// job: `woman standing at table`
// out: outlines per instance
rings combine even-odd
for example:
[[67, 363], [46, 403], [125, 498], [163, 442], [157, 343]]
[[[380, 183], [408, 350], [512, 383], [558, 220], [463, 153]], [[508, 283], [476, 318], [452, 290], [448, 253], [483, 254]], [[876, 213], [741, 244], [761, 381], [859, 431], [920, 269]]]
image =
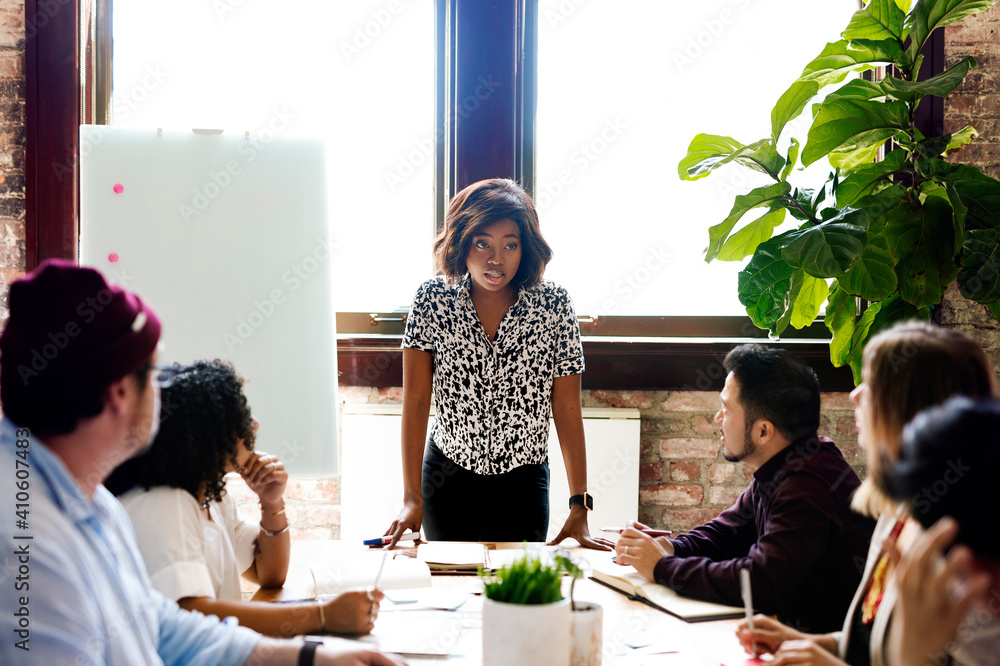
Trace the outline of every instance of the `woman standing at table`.
[[[477, 182], [459, 192], [450, 203], [443, 231], [433, 245], [440, 275], [420, 285], [406, 323], [403, 345], [403, 400], [402, 455], [405, 505], [386, 533], [396, 541], [404, 532], [423, 530], [429, 540], [492, 541], [545, 541], [549, 519], [547, 444], [550, 415], [554, 419], [567, 470], [570, 492], [569, 515], [554, 542], [570, 537], [590, 548], [610, 550], [611, 541], [590, 537], [587, 516], [594, 503], [587, 491], [586, 457], [580, 396], [584, 363], [579, 328], [571, 300], [564, 289], [541, 278], [552, 251], [541, 236], [534, 204], [525, 191], [510, 180], [495, 179]], [[427, 438], [427, 423], [432, 397], [437, 414]]]
[[[976, 341], [958, 331], [923, 322], [903, 322], [873, 337], [864, 350], [862, 381], [850, 395], [855, 404], [858, 438], [866, 452], [868, 475], [856, 492], [852, 504], [854, 509], [878, 519], [861, 582], [848, 612], [842, 632], [827, 634], [806, 634], [761, 614], [754, 617], [754, 631], [744, 621], [736, 632], [748, 653], [756, 648], [775, 654], [774, 665], [817, 664], [864, 666], [886, 664], [886, 641], [898, 592], [894, 574], [895, 565], [890, 556], [893, 546], [904, 552], [921, 531], [920, 524], [911, 517], [903, 503], [890, 498], [877, 487], [874, 480], [899, 459], [901, 437], [906, 424], [921, 410], [943, 403], [955, 394], [978, 399], [996, 396], [996, 382], [988, 357]], [[962, 638], [970, 644], [981, 638], [972, 632]]]
[[[321, 633], [366, 634], [372, 630], [383, 594], [378, 590], [347, 591], [324, 601], [278, 604], [242, 601], [240, 575], [264, 588], [284, 585], [290, 554], [289, 524], [282, 500], [288, 476], [279, 458], [253, 449], [257, 427], [242, 389], [243, 381], [229, 364], [217, 360], [197, 362], [190, 366], [174, 365], [161, 372], [162, 404], [160, 426], [149, 450], [121, 464], [104, 484], [119, 497], [134, 525], [138, 545], [154, 588], [184, 608], [220, 617], [236, 617], [240, 624], [265, 634], [288, 636]], [[260, 500], [261, 524], [245, 522], [225, 489], [225, 474], [237, 471]]]

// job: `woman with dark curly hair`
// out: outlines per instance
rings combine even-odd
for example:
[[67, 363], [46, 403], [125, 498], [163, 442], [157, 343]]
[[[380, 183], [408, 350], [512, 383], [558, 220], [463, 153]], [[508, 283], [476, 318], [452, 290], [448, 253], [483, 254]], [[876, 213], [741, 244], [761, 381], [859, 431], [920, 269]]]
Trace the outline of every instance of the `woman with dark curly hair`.
[[[243, 381], [230, 364], [218, 360], [199, 361], [190, 366], [173, 365], [161, 373], [162, 401], [159, 431], [148, 450], [118, 467], [105, 484], [122, 502], [130, 516], [153, 586], [184, 608], [222, 617], [235, 616], [242, 625], [270, 635], [298, 635], [323, 632], [359, 634], [371, 632], [377, 614], [381, 591], [350, 591], [319, 603], [275, 604], [241, 601], [240, 575], [264, 587], [283, 586], [288, 568], [290, 541], [283, 499], [288, 476], [282, 463], [274, 456], [254, 450], [256, 423], [242, 389]], [[245, 522], [225, 490], [225, 474], [237, 471], [261, 501], [261, 525]]]

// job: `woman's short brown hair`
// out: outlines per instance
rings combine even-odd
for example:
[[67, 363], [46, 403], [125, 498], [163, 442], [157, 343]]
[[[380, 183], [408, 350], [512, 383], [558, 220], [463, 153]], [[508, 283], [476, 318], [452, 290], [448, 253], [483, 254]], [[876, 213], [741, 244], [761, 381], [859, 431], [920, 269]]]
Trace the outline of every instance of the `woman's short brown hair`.
[[540, 281], [545, 268], [552, 256], [552, 250], [541, 235], [537, 214], [532, 199], [519, 185], [508, 179], [488, 179], [471, 184], [455, 195], [449, 205], [443, 230], [434, 243], [434, 253], [438, 272], [454, 280], [462, 278], [468, 271], [466, 262], [475, 235], [481, 228], [502, 220], [510, 219], [517, 225], [521, 240], [522, 252], [519, 267], [512, 281], [515, 286], [533, 286]]
[[868, 475], [854, 496], [853, 507], [860, 512], [875, 516], [895, 508], [895, 504], [877, 488], [874, 481], [899, 458], [901, 436], [907, 423], [922, 410], [943, 403], [953, 396], [963, 395], [977, 400], [996, 396], [996, 379], [985, 351], [974, 339], [956, 330], [921, 321], [907, 321], [896, 325], [872, 338], [864, 350], [863, 377], [867, 392], [867, 408], [862, 411], [862, 428], [867, 454]]

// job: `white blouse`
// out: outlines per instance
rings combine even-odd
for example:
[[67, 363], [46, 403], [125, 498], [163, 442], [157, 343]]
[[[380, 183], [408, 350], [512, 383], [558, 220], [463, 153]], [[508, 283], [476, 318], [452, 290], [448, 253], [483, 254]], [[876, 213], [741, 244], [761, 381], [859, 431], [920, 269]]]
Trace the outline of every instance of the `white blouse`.
[[187, 597], [207, 597], [231, 601], [241, 601], [240, 575], [252, 566], [259, 526], [242, 520], [235, 503], [228, 494], [224, 494], [221, 501], [209, 503], [210, 522], [204, 515], [194, 497], [186, 491], [176, 488], [158, 487], [148, 490], [134, 489], [120, 498], [133, 524], [138, 544], [154, 588], [174, 601]]
[[433, 354], [433, 397], [436, 415], [429, 435], [437, 447], [456, 464], [478, 474], [501, 474], [527, 464], [540, 464], [546, 460], [554, 378], [583, 373], [584, 361], [580, 332], [573, 305], [565, 289], [547, 281], [519, 291], [518, 298], [503, 319], [492, 343], [488, 340], [471, 301], [469, 276], [455, 284], [440, 276], [420, 285], [406, 322], [403, 346]]

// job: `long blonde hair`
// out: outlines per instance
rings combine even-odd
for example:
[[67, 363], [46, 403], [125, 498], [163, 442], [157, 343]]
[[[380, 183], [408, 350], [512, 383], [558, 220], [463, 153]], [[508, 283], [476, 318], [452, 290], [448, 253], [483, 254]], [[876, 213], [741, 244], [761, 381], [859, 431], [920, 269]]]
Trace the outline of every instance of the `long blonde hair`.
[[874, 517], [895, 511], [898, 505], [877, 488], [874, 481], [883, 470], [898, 459], [901, 436], [905, 425], [921, 410], [944, 402], [952, 396], [963, 395], [978, 399], [997, 396], [997, 382], [989, 360], [984, 350], [974, 339], [956, 330], [921, 321], [907, 321], [896, 325], [872, 338], [864, 351], [862, 374], [867, 393], [861, 415], [862, 435], [867, 456], [867, 475], [853, 497], [852, 506], [856, 511]]

